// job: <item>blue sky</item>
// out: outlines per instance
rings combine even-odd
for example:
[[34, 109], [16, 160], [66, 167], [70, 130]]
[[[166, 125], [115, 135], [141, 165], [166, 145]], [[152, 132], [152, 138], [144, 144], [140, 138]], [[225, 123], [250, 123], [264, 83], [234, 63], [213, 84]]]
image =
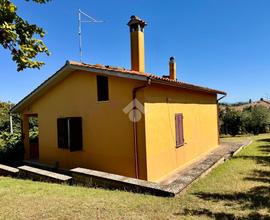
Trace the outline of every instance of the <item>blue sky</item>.
[[44, 28], [47, 33], [44, 40], [51, 52], [51, 56], [38, 56], [47, 64], [40, 70], [27, 70], [17, 73], [15, 64], [11, 60], [9, 52], [0, 48], [0, 64], [1, 68], [0, 75], [0, 100], [17, 102], [31, 91], [63, 65], [66, 60], [79, 60], [79, 48], [77, 12], [79, 8], [94, 17], [106, 21], [101, 24], [83, 24], [83, 61], [87, 63], [97, 63], [130, 68], [130, 51], [129, 32], [127, 23], [131, 15], [135, 14], [146, 20], [149, 24], [145, 30], [146, 71], [160, 75], [167, 74], [169, 56], [175, 56], [177, 63], [177, 76], [179, 80], [226, 91], [229, 95], [223, 100], [229, 102], [253, 100], [270, 95], [270, 15], [269, 11], [270, 1], [264, 0], [171, 0], [164, 1], [140, 0], [133, 1], [129, 0], [78, 0], [74, 1], [68, 0], [55, 0], [45, 5], [41, 5], [20, 0], [15, 0], [20, 15], [31, 23], [35, 23]]

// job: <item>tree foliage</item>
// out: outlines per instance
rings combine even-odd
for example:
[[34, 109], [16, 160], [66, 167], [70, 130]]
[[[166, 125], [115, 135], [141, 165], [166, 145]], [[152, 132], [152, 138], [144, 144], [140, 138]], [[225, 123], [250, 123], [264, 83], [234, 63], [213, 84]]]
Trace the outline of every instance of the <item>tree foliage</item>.
[[0, 102], [0, 132], [8, 131], [6, 132], [10, 131], [9, 112], [9, 111], [12, 106], [12, 104], [10, 103], [4, 102]]
[[[4, 132], [0, 133], [0, 141], [1, 139], [0, 146], [0, 163], [9, 163], [23, 160], [24, 156], [24, 148], [21, 140], [21, 136], [20, 133], [17, 133], [11, 134], [8, 132]], [[1, 144], [2, 142], [2, 146]]]
[[[20, 71], [26, 68], [40, 68], [45, 63], [40, 61], [34, 60], [38, 54], [43, 53], [49, 55], [48, 49], [45, 45], [41, 39], [35, 37], [43, 38], [46, 32], [41, 28], [34, 24], [30, 24], [22, 18], [17, 14], [17, 7], [9, 0], [0, 0], [0, 43], [4, 48], [9, 50], [11, 54], [13, 61], [15, 61], [17, 65], [17, 70]], [[51, 0], [31, 0], [34, 2], [42, 4], [47, 2]], [[25, 1], [31, 1], [27, 0]]]
[[241, 116], [240, 112], [232, 109], [227, 106], [224, 111], [220, 111], [220, 118], [221, 124], [220, 122], [221, 128], [221, 132], [225, 134], [236, 135], [239, 133], [240, 133], [242, 124], [241, 121]]
[[239, 111], [232, 109], [231, 108], [227, 106], [224, 110], [224, 108], [220, 110], [219, 119], [220, 117], [220, 132], [223, 134], [238, 135], [236, 134], [248, 133], [257, 134], [267, 132], [269, 131], [270, 121], [270, 110], [267, 108], [263, 106], [257, 106], [245, 108], [243, 111]]
[[[19, 115], [13, 114], [12, 117], [13, 125], [13, 129], [14, 133], [12, 135], [10, 132], [10, 117], [9, 110], [14, 104], [7, 102], [0, 102], [0, 163], [8, 163], [16, 161], [22, 160], [24, 156], [24, 148], [22, 143], [21, 130], [21, 120]], [[38, 122], [36, 118], [32, 117], [29, 121], [29, 133], [30, 143], [34, 143], [38, 142]]]
[[270, 120], [270, 114], [269, 109], [263, 106], [257, 106], [255, 107], [249, 107], [243, 110], [242, 115], [242, 121], [243, 127], [244, 127], [246, 132], [256, 134], [254, 135], [265, 132], [269, 130]]

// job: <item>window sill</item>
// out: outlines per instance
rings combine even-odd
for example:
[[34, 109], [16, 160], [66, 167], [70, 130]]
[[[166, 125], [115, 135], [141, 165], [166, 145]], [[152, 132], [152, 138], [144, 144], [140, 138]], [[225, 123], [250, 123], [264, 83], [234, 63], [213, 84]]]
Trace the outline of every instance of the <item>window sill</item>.
[[176, 149], [177, 149], [184, 146], [186, 143], [184, 143], [180, 145], [176, 145]]
[[98, 101], [95, 103], [99, 104], [108, 103], [111, 101], [109, 100], [105, 101]]
[[83, 152], [83, 150], [71, 150], [68, 148], [60, 148], [58, 147], [57, 149], [65, 151], [74, 152]]

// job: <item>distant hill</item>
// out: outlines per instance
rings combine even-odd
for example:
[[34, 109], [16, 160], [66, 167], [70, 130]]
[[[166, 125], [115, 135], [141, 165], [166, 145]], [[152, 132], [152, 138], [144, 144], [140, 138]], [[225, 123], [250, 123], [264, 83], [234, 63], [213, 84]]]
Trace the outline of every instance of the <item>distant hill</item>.
[[230, 104], [222, 103], [220, 104], [220, 108], [223, 109], [227, 106], [231, 108], [232, 109], [239, 111], [241, 111], [246, 108], [249, 107], [259, 106], [263, 106], [269, 109], [270, 111], [270, 100], [268, 100], [260, 99], [260, 100], [252, 102], [242, 102]]

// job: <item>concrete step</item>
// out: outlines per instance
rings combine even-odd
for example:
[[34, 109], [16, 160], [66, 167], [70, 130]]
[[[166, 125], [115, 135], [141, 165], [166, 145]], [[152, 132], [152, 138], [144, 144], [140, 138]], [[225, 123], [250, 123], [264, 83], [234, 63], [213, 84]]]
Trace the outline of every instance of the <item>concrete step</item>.
[[1, 164], [0, 165], [0, 176], [6, 176], [17, 177], [19, 172], [20, 171], [16, 168], [9, 166]]
[[45, 164], [38, 161], [32, 160], [24, 160], [20, 166], [24, 165], [40, 169], [49, 171], [57, 173], [62, 174], [69, 176], [71, 176], [71, 174], [70, 170], [66, 169], [59, 168], [59, 165], [55, 164], [51, 165], [53, 164]]
[[169, 197], [175, 196], [174, 192], [164, 188], [160, 185], [156, 183], [138, 179], [136, 179], [124, 176], [108, 173], [100, 171], [82, 168], [78, 167], [71, 170], [72, 174], [73, 182], [74, 184], [81, 185], [89, 187], [99, 187], [103, 188], [130, 191], [132, 192], [148, 194], [160, 196]]
[[19, 177], [28, 179], [40, 181], [58, 183], [62, 183], [71, 184], [72, 177], [54, 172], [41, 169], [25, 165], [23, 166], [18, 167], [19, 171]]

